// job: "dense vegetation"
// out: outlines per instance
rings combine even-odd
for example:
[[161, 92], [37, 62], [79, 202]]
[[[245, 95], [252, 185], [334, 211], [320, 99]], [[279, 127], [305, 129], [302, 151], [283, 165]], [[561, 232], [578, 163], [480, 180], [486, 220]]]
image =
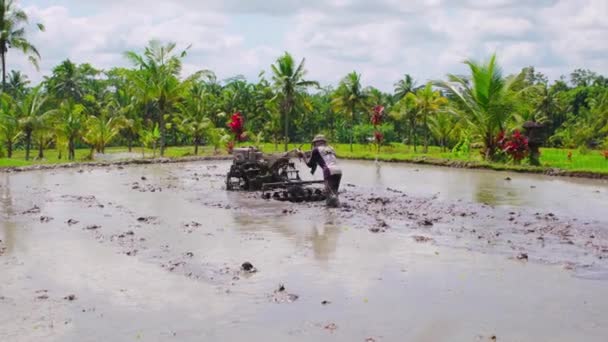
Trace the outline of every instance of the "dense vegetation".
[[[309, 141], [314, 134], [323, 133], [336, 143], [358, 144], [378, 144], [405, 143], [404, 149], [425, 152], [433, 145], [456, 156], [479, 150], [487, 161], [521, 161], [528, 153], [527, 140], [518, 133], [524, 123], [532, 121], [544, 125], [545, 146], [576, 148], [583, 154], [591, 150], [608, 150], [608, 78], [587, 70], [575, 70], [571, 75], [552, 82], [529, 66], [516, 75], [503, 75], [495, 56], [484, 62], [466, 61], [469, 71], [468, 75], [447, 75], [446, 79], [418, 85], [407, 73], [396, 83], [392, 94], [361, 83], [361, 75], [355, 72], [346, 75], [336, 88], [320, 86], [317, 82], [306, 79], [305, 61], [295, 59], [287, 52], [270, 65], [271, 75], [260, 74], [259, 80], [253, 83], [240, 76], [220, 81], [211, 70], [202, 70], [191, 75], [182, 75], [182, 61], [188, 50], [179, 50], [175, 44], [152, 41], [142, 53], [131, 51], [124, 53], [132, 67], [100, 70], [89, 64], [77, 65], [66, 59], [38, 84], [32, 86], [27, 76], [17, 71], [8, 72], [0, 97], [0, 157], [15, 158], [15, 150], [24, 151], [23, 159], [44, 159], [46, 149], [55, 148], [58, 158], [75, 160], [77, 148], [88, 148], [90, 159], [95, 152], [103, 153], [107, 146], [148, 147], [164, 155], [168, 146], [194, 146], [192, 152], [198, 154], [200, 145], [212, 146], [216, 151], [241, 140], [248, 140], [251, 145], [269, 142], [275, 145]], [[27, 15], [14, 6], [13, 1], [2, 0], [0, 48], [3, 65], [10, 48], [22, 50], [36, 66], [40, 53], [26, 40]], [[235, 136], [228, 125], [236, 112], [244, 121], [240, 133]]]

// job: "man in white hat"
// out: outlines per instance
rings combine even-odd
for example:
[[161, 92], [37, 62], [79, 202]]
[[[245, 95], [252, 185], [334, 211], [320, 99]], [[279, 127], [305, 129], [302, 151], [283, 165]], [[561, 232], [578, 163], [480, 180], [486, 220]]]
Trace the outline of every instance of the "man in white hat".
[[[338, 165], [335, 151], [332, 147], [327, 145], [327, 141], [324, 135], [316, 135], [312, 142], [314, 148], [306, 165], [311, 168], [311, 173], [314, 174], [318, 165], [322, 169], [324, 178], [327, 196], [327, 205], [333, 207], [339, 206], [338, 192], [342, 176], [342, 171]], [[304, 153], [300, 152], [300, 157], [304, 157]]]

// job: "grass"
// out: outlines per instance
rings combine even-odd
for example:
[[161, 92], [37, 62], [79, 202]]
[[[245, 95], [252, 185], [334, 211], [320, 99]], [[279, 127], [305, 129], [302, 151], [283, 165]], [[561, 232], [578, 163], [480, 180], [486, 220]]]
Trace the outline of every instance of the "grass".
[[[485, 162], [478, 151], [473, 151], [468, 155], [456, 156], [449, 151], [442, 151], [439, 147], [431, 146], [428, 153], [423, 154], [420, 146], [416, 153], [412, 147], [397, 143], [383, 147], [377, 156], [374, 146], [355, 144], [352, 153], [348, 144], [334, 144], [339, 158], [373, 160], [390, 161], [421, 162], [433, 164], [467, 163], [472, 166], [481, 167], [497, 170], [509, 170], [537, 172], [552, 168], [575, 172], [587, 172], [599, 174], [608, 174], [608, 162], [600, 151], [593, 151], [583, 154], [576, 150], [548, 148], [541, 149], [541, 167], [536, 167], [525, 164], [519, 165]], [[45, 150], [45, 159], [25, 161], [25, 151], [16, 149], [12, 159], [0, 158], [0, 167], [16, 167], [41, 164], [54, 164], [71, 162], [65, 159], [66, 154], [59, 160], [57, 150]], [[194, 155], [194, 148], [190, 146], [182, 146], [178, 147], [170, 147], [166, 150], [165, 157], [176, 158]], [[285, 146], [266, 143], [260, 146], [265, 153], [282, 152]], [[77, 149], [75, 162], [88, 162], [89, 149]], [[199, 147], [199, 155], [204, 156], [214, 155], [213, 147]], [[112, 147], [105, 150], [107, 154], [128, 152], [127, 147]], [[289, 149], [300, 147], [310, 149], [310, 144], [290, 144]], [[145, 153], [146, 158], [152, 157], [152, 150], [146, 148]], [[141, 148], [133, 148], [133, 153], [141, 154]], [[568, 152], [572, 152], [572, 159], [568, 160]], [[225, 149], [220, 149], [220, 154], [226, 154]], [[37, 156], [37, 151], [32, 151], [32, 156]]]

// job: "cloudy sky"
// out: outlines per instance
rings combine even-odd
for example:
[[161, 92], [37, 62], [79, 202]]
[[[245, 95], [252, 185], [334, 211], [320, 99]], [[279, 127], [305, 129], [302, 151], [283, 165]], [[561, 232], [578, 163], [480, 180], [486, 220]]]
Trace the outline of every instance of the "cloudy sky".
[[298, 59], [306, 57], [308, 77], [326, 84], [336, 84], [346, 73], [355, 70], [363, 74], [364, 83], [388, 90], [406, 72], [421, 82], [464, 71], [462, 61], [467, 58], [483, 59], [496, 52], [506, 72], [515, 72], [524, 66], [533, 65], [554, 79], [577, 68], [587, 68], [608, 75], [608, 0], [271, 0], [179, 0], [167, 1], [129, 0], [21, 0], [20, 4], [29, 14], [33, 22], [43, 22], [47, 28], [46, 33], [31, 33], [31, 39], [43, 54], [40, 72], [36, 72], [17, 51], [9, 53], [8, 68], [22, 69], [34, 80], [38, 80], [62, 60], [69, 58], [76, 62], [89, 62], [100, 68], [128, 65], [123, 56], [125, 50], [141, 50], [149, 39], [174, 41], [184, 47], [193, 44], [186, 62], [185, 72], [201, 69], [213, 69], [221, 79], [240, 74], [254, 81], [283, 51], [289, 51]]

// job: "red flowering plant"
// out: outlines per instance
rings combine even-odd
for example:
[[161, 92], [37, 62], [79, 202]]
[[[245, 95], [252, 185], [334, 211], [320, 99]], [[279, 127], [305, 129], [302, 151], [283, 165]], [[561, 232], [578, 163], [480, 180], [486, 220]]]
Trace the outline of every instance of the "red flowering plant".
[[604, 155], [605, 160], [608, 160], [608, 150], [604, 150], [603, 153], [603, 157]]
[[379, 131], [378, 126], [380, 126], [383, 120], [385, 107], [380, 105], [378, 105], [373, 107], [372, 112], [371, 122], [374, 127], [374, 141], [376, 145], [377, 149], [377, 153], [379, 153], [380, 147], [384, 140], [384, 135]]
[[232, 152], [235, 146], [239, 142], [246, 141], [246, 134], [244, 130], [244, 118], [240, 112], [237, 112], [232, 115], [230, 120], [227, 125], [234, 136], [234, 139], [228, 142], [226, 147], [229, 153], [233, 153]]
[[231, 120], [229, 121], [228, 126], [233, 134], [235, 135], [235, 141], [240, 142], [245, 140], [244, 125], [244, 119], [241, 113], [240, 112], [236, 112], [231, 116]]
[[530, 150], [527, 137], [521, 134], [519, 130], [515, 130], [511, 135], [507, 135], [503, 132], [500, 133], [497, 138], [498, 141], [498, 145], [502, 150], [504, 152], [511, 157], [516, 164], [518, 164], [529, 154]]

